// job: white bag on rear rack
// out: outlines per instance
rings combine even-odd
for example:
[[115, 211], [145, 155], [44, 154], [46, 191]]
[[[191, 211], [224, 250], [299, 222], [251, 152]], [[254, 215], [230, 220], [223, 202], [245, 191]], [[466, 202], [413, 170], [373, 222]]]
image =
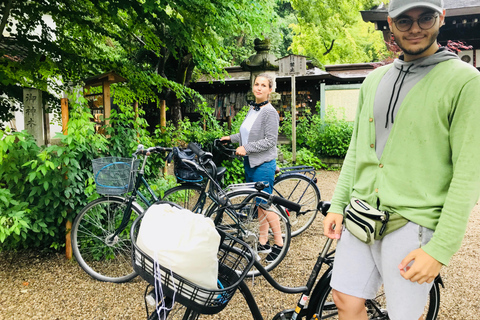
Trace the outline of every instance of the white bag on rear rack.
[[141, 222], [137, 239], [137, 246], [161, 265], [192, 282], [207, 289], [217, 289], [218, 267], [217, 255], [221, 238], [216, 230], [212, 220], [200, 214], [196, 214], [188, 210], [173, 207], [168, 204], [157, 204], [148, 208]]

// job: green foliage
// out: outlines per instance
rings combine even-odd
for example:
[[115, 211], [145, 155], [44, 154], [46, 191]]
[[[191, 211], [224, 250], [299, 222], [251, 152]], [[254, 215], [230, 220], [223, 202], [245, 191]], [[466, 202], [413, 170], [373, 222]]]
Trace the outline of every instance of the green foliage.
[[[257, 37], [270, 30], [275, 18], [274, 10], [275, 0], [260, 1], [240, 0], [219, 1], [199, 0], [186, 1], [156, 0], [109, 1], [91, 0], [80, 1], [72, 0], [57, 1], [7, 1], [0, 5], [3, 21], [9, 22], [1, 27], [0, 34], [11, 33], [1, 41], [5, 44], [0, 49], [0, 107], [0, 119], [7, 120], [11, 110], [16, 109], [12, 99], [22, 106], [21, 87], [34, 87], [45, 91], [60, 92], [66, 88], [69, 82], [76, 82], [114, 69], [128, 81], [116, 87], [126, 87], [139, 103], [157, 102], [166, 98], [178, 102], [196, 94], [188, 86], [194, 70], [217, 77], [224, 76], [223, 67], [229, 65], [233, 54], [229, 49], [240, 50], [241, 46], [231, 43], [227, 46], [225, 39], [231, 37], [241, 37], [246, 34]], [[182, 114], [180, 108], [173, 107], [171, 111], [173, 119]], [[56, 101], [51, 104], [57, 107], [61, 104]], [[3, 98], [4, 92], [8, 98]]]
[[39, 148], [33, 138], [26, 131], [10, 134], [4, 131], [0, 131], [0, 149], [2, 150], [0, 162], [0, 184], [8, 189], [11, 197], [5, 197], [4, 204], [7, 212], [17, 211], [16, 216], [23, 229], [21, 238], [15, 236], [11, 233], [4, 238], [2, 249], [11, 249], [18, 246], [29, 247], [45, 247], [64, 242], [66, 232], [65, 227], [65, 221], [73, 219], [77, 211], [87, 203], [88, 192], [93, 192], [93, 180], [91, 166], [91, 160], [107, 152], [106, 139], [100, 135], [94, 134], [93, 122], [90, 121], [91, 115], [87, 113], [79, 113], [72, 111], [68, 127], [68, 134], [57, 136], [61, 141], [61, 145], [55, 145]]
[[[9, 190], [2, 188], [0, 190], [0, 242], [2, 245], [12, 246], [11, 242], [19, 242], [27, 237], [27, 232], [31, 226], [31, 222], [28, 216], [29, 211], [27, 202], [24, 202], [15, 200]], [[6, 241], [8, 237], [8, 241]]]
[[[379, 5], [380, 1], [365, 0], [331, 0], [325, 1], [291, 0], [293, 8], [297, 11], [298, 23], [292, 24], [293, 38], [292, 51], [297, 54], [302, 54], [312, 58], [319, 65], [350, 63], [357, 63], [377, 61], [388, 55], [381, 33], [375, 30], [373, 24], [364, 22], [361, 17], [359, 10], [370, 9], [375, 3]], [[310, 10], [313, 6], [317, 10]]]
[[311, 166], [318, 170], [326, 167], [313, 152], [305, 147], [302, 147], [296, 151], [296, 161], [294, 164], [292, 161], [293, 158], [291, 150], [291, 146], [282, 145], [280, 148], [284, 156], [286, 162], [286, 166], [302, 165], [303, 166]]
[[226, 185], [233, 184], [244, 183], [245, 181], [245, 177], [243, 161], [242, 160], [238, 158], [233, 158], [235, 159], [226, 160], [222, 161], [221, 166], [225, 167], [226, 169], [225, 175], [224, 178], [223, 185], [228, 186]]
[[[319, 156], [332, 157], [344, 157], [347, 152], [353, 130], [353, 124], [348, 122], [344, 119], [338, 119], [334, 109], [329, 107], [325, 119], [321, 119], [320, 115], [316, 115], [308, 116], [300, 120], [297, 126], [296, 136], [297, 140], [297, 148], [307, 148], [315, 154]], [[280, 132], [284, 133], [287, 137], [291, 137], [292, 127], [291, 115], [287, 113], [280, 129]]]
[[306, 138], [307, 145], [311, 146], [313, 150], [315, 150], [317, 154], [321, 156], [342, 158], [346, 155], [350, 142], [353, 131], [353, 123], [348, 122], [344, 119], [337, 119], [333, 108], [330, 108], [331, 112], [327, 111], [325, 119], [312, 121], [312, 125], [307, 132], [307, 140]]

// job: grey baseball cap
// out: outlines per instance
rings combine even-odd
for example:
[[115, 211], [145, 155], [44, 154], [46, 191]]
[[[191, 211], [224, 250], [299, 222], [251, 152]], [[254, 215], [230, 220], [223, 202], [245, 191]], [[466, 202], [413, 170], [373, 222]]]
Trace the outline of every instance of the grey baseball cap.
[[398, 16], [404, 12], [413, 8], [422, 7], [429, 8], [434, 10], [440, 13], [443, 13], [444, 4], [444, 0], [426, 0], [422, 1], [414, 0], [390, 0], [388, 7], [388, 13], [390, 17], [394, 18]]

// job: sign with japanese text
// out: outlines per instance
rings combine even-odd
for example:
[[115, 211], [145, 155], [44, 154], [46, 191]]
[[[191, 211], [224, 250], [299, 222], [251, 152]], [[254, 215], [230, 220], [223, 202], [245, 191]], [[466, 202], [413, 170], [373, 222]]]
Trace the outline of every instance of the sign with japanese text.
[[44, 116], [43, 112], [42, 103], [42, 92], [37, 89], [29, 89], [25, 88], [23, 91], [24, 111], [24, 126], [28, 133], [32, 134], [36, 140], [39, 145], [43, 144], [44, 140], [43, 131], [44, 133], [43, 122]]
[[306, 57], [298, 55], [289, 55], [278, 60], [279, 64], [279, 76], [304, 75], [306, 72]]

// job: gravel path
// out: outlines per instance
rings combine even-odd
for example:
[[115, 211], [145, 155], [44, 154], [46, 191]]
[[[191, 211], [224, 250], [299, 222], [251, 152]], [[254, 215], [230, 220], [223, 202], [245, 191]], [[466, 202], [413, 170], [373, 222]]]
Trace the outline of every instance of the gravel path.
[[[64, 254], [31, 251], [15, 253], [0, 253], [0, 319], [145, 319], [143, 295], [147, 283], [138, 277], [128, 284], [101, 283], [92, 279], [73, 261], [65, 260]], [[441, 310], [438, 319], [444, 320], [457, 319], [480, 319], [480, 248], [480, 205], [477, 204], [471, 216], [469, 227], [461, 249], [453, 258], [450, 265], [442, 270], [445, 288], [441, 290]], [[286, 258], [279, 267], [271, 273], [283, 285], [298, 286], [303, 285], [318, 253], [325, 240], [322, 234], [320, 217], [309, 230], [292, 240], [292, 246]], [[280, 310], [293, 307], [299, 295], [288, 295], [275, 292], [262, 278], [256, 278], [251, 285], [265, 319], [270, 319]], [[242, 300], [240, 295], [236, 295], [227, 308], [219, 314], [207, 319], [252, 319], [247, 314], [246, 305]], [[320, 171], [318, 178], [318, 183], [324, 200], [330, 200], [338, 177], [339, 171]]]

